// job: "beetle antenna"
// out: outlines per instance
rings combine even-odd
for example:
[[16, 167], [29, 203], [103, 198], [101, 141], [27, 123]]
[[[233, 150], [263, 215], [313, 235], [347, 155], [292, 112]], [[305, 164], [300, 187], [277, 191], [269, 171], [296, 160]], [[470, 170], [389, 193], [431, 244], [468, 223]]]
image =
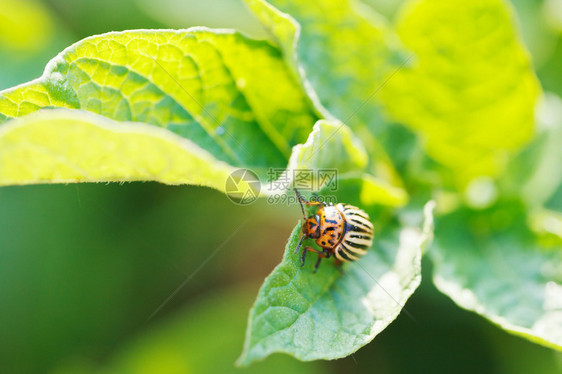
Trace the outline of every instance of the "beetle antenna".
[[296, 254], [298, 253], [302, 243], [305, 237], [305, 235], [303, 235], [300, 240], [294, 253]]
[[294, 188], [294, 190], [296, 194], [300, 204], [302, 213], [303, 215], [304, 220], [306, 221], [306, 216], [302, 202], [304, 199], [300, 194], [296, 188]]

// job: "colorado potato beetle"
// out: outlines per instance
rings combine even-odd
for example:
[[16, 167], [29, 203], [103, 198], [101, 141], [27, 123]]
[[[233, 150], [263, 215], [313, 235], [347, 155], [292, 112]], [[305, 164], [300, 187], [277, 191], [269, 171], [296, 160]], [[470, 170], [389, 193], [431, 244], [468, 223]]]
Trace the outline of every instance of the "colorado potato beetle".
[[[319, 255], [313, 272], [317, 271], [322, 258], [328, 258], [334, 255], [338, 264], [357, 260], [366, 253], [368, 248], [372, 245], [374, 235], [373, 230], [373, 225], [370, 221], [368, 214], [361, 209], [351, 205], [339, 203], [335, 205], [322, 202], [308, 201], [301, 196], [297, 189], [294, 189], [300, 204], [304, 219], [302, 227], [302, 236], [297, 246], [295, 254], [299, 252], [302, 243], [305, 238], [315, 239], [316, 243], [322, 250], [316, 249], [305, 245], [301, 258], [301, 267], [304, 266], [306, 254], [310, 251]], [[319, 206], [316, 212], [307, 218], [303, 205], [312, 206]]]

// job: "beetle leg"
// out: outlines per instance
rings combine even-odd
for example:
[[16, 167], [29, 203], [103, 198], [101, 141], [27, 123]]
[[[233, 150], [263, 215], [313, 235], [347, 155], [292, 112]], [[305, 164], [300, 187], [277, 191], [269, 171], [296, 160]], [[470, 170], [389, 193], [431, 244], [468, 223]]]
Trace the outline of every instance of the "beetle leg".
[[305, 263], [305, 259], [307, 252], [311, 252], [319, 254], [319, 256], [323, 254], [325, 252], [321, 251], [320, 251], [309, 246], [305, 246], [303, 250], [303, 253], [301, 257], [301, 267], [303, 267]]
[[318, 258], [314, 267], [314, 271], [312, 272], [316, 273], [320, 264], [321, 261], [323, 257], [324, 256], [318, 255]]
[[320, 264], [321, 260], [324, 258], [328, 258], [330, 257], [332, 253], [329, 249], [325, 248], [321, 253], [318, 253], [318, 258], [314, 268], [314, 273], [316, 273]]

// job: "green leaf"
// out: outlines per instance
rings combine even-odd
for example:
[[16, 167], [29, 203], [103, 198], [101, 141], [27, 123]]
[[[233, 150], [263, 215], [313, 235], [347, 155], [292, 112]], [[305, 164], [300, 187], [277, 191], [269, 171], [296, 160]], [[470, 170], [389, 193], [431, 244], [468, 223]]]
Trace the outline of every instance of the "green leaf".
[[[313, 88], [323, 106], [337, 117], [345, 121], [380, 87], [387, 76], [396, 66], [396, 51], [388, 25], [384, 19], [369, 8], [360, 3], [346, 0], [314, 1], [305, 2], [282, 0], [245, 0], [249, 7], [272, 32], [288, 60], [300, 73], [306, 84]], [[366, 107], [371, 107], [375, 102], [369, 102]]]
[[425, 141], [425, 149], [431, 157], [454, 171], [457, 181], [462, 188], [473, 178], [482, 175], [495, 177], [502, 172], [510, 155], [528, 141], [533, 134], [534, 108], [540, 89], [531, 65], [530, 59], [518, 35], [512, 10], [505, 0], [454, 1], [440, 0], [413, 0], [405, 5], [399, 18], [397, 29], [402, 41], [413, 53], [412, 67], [402, 69], [390, 80], [381, 94], [386, 107], [392, 116], [420, 134]]
[[204, 185], [224, 191], [226, 178], [235, 168], [215, 158], [209, 153], [190, 141], [164, 129], [140, 123], [118, 122], [84, 111], [77, 110], [57, 109], [59, 110], [43, 110], [21, 118], [10, 121], [0, 127], [0, 185], [39, 183], [54, 183], [151, 180], [169, 184], [187, 184]]
[[312, 1], [305, 2], [281, 0], [244, 0], [248, 6], [272, 33], [294, 75], [299, 77], [309, 96], [319, 110], [328, 118], [336, 117], [349, 125], [361, 139], [371, 157], [369, 172], [396, 185], [400, 185], [402, 181], [394, 169], [392, 161], [386, 154], [392, 145], [381, 146], [378, 138], [389, 126], [381, 116], [378, 93], [403, 61], [403, 57], [396, 43], [395, 37], [384, 19], [369, 8], [358, 2], [346, 0]]
[[266, 42], [252, 40], [232, 31], [195, 28], [186, 30], [145, 30], [111, 33], [87, 38], [68, 48], [49, 63], [42, 78], [0, 93], [0, 123], [44, 108], [62, 107], [87, 110], [118, 121], [141, 122], [165, 128], [188, 139], [220, 160], [235, 166], [262, 168], [273, 166], [285, 166], [292, 147], [305, 139], [317, 117], [303, 91], [287, 69], [278, 51]]
[[[0, 93], [0, 118], [7, 119], [28, 114], [42, 108], [64, 107], [92, 111], [126, 124], [126, 130], [118, 130], [120, 124], [84, 114], [43, 114], [16, 125], [5, 124], [10, 135], [3, 140], [6, 149], [3, 153], [4, 170], [0, 184], [80, 181], [153, 180], [170, 184], [187, 183], [207, 185], [224, 191], [225, 181], [233, 166], [250, 167], [264, 180], [267, 167], [285, 167], [293, 146], [304, 139], [315, 116], [303, 93], [287, 70], [278, 52], [267, 43], [254, 41], [235, 33], [197, 29], [182, 31], [135, 31], [108, 34], [85, 39], [63, 52], [49, 64], [43, 78]], [[382, 179], [364, 173], [369, 159], [361, 143], [342, 123], [325, 121], [318, 123], [306, 144], [295, 148], [290, 159], [288, 172], [303, 168], [336, 168], [345, 178], [348, 173], [366, 188], [363, 196], [380, 196], [366, 200], [371, 204], [387, 201], [400, 206], [406, 202], [406, 192]], [[146, 142], [156, 140], [145, 133], [154, 134], [148, 125], [162, 127], [190, 140], [182, 143], [185, 153], [180, 158], [173, 149], [181, 139], [161, 132], [155, 133], [173, 139], [176, 145], [170, 149], [145, 142], [145, 148], [156, 152], [131, 152], [128, 142], [133, 141], [131, 121], [143, 121], [149, 125], [138, 124]], [[65, 127], [55, 127], [58, 119], [66, 123]], [[42, 159], [40, 149], [49, 154], [50, 158]], [[174, 165], [182, 158], [185, 166]], [[117, 151], [107, 148], [111, 143]], [[376, 195], [368, 192], [378, 188]], [[39, 127], [40, 122], [46, 124], [44, 129]]]
[[434, 265], [434, 282], [438, 289], [447, 295], [461, 307], [478, 313], [509, 332], [523, 336], [532, 341], [562, 351], [562, 265], [562, 242], [552, 245], [545, 245], [528, 229], [525, 217], [525, 208], [518, 202], [502, 201], [498, 205], [483, 211], [472, 211], [464, 209], [438, 219], [435, 234], [435, 245], [430, 252]]
[[338, 269], [331, 260], [324, 260], [317, 273], [313, 273], [314, 260], [311, 255], [304, 268], [300, 268], [300, 255], [293, 254], [299, 241], [301, 224], [297, 224], [290, 237], [282, 261], [265, 280], [250, 314], [244, 350], [238, 361], [238, 365], [247, 365], [274, 352], [285, 352], [301, 360], [334, 359], [347, 356], [369, 342], [396, 318], [406, 301], [420, 283], [421, 246], [426, 243], [432, 229], [430, 224], [431, 208], [427, 207], [424, 233], [420, 229], [400, 227], [395, 224], [381, 229], [375, 221], [376, 235], [374, 245], [364, 257], [355, 263], [345, 264]]

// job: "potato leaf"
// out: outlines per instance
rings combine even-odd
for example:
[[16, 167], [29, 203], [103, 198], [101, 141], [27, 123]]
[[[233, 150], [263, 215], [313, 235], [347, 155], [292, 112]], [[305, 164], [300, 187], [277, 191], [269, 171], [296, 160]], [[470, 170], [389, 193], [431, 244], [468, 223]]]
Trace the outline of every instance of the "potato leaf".
[[553, 245], [539, 241], [527, 226], [524, 207], [516, 201], [502, 201], [495, 206], [483, 211], [460, 210], [439, 219], [436, 227], [434, 248], [429, 252], [434, 262], [434, 282], [438, 289], [447, 295], [461, 307], [478, 313], [509, 332], [526, 337], [530, 340], [562, 351], [562, 247], [559, 241]]
[[405, 5], [399, 18], [397, 30], [405, 46], [411, 50], [414, 57], [411, 68], [407, 67], [401, 70], [390, 80], [381, 94], [386, 107], [393, 117], [420, 134], [425, 141], [425, 149], [431, 157], [454, 171], [458, 183], [462, 188], [474, 177], [485, 175], [494, 177], [500, 174], [506, 165], [509, 156], [533, 137], [534, 109], [540, 90], [527, 53], [521, 41], [516, 28], [513, 13], [507, 2], [502, 0], [455, 1], [441, 0], [413, 0]]
[[66, 49], [48, 64], [42, 78], [0, 93], [0, 123], [45, 108], [61, 107], [86, 110], [117, 121], [145, 123], [164, 128], [188, 139], [220, 160], [235, 166], [262, 168], [285, 166], [293, 146], [305, 140], [317, 118], [307, 98], [287, 69], [279, 52], [266, 42], [252, 40], [232, 31], [196, 28], [187, 30], [143, 30], [111, 33], [87, 38]]

